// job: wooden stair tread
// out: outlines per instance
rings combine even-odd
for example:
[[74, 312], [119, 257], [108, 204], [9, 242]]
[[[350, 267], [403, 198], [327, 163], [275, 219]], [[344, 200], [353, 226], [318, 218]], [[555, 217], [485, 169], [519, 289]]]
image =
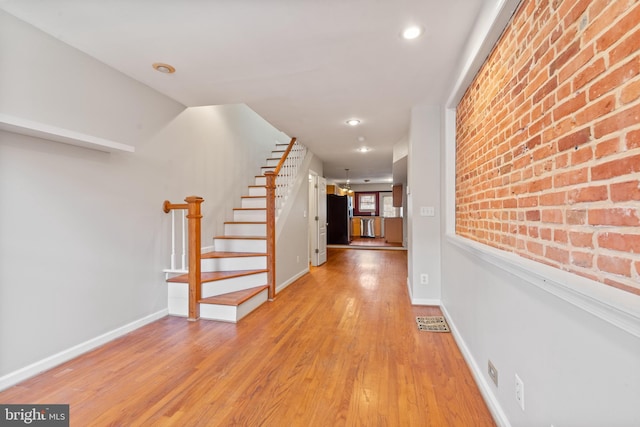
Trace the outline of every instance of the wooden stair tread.
[[[201, 280], [203, 283], [226, 279], [230, 278], [246, 276], [261, 273], [267, 272], [266, 268], [259, 270], [243, 270], [229, 271], [207, 272], [201, 272]], [[188, 283], [188, 274], [184, 274], [168, 279], [167, 282], [184, 283]]]
[[266, 256], [266, 253], [242, 252], [232, 252], [214, 251], [212, 252], [205, 253], [201, 255], [201, 259], [225, 258], [253, 257], [262, 256]]
[[201, 299], [198, 303], [211, 304], [226, 305], [237, 306], [248, 300], [268, 288], [268, 284], [256, 287], [242, 290], [205, 298]]
[[246, 196], [241, 196], [242, 199], [266, 199], [266, 196], [254, 196], [244, 195]]
[[224, 235], [222, 236], [215, 236], [214, 239], [226, 239], [245, 240], [266, 240], [266, 236], [254, 236], [234, 235]]

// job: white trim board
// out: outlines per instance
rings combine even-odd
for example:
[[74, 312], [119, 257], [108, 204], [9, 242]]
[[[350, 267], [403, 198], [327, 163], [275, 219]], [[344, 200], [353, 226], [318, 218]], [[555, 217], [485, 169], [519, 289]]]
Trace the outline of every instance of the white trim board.
[[118, 338], [128, 333], [155, 321], [168, 315], [168, 309], [164, 309], [149, 315], [101, 335], [84, 342], [34, 363], [4, 376], [0, 377], [0, 391], [8, 388], [18, 383], [63, 363], [68, 361], [80, 355]]
[[448, 234], [446, 237], [448, 242], [466, 251], [491, 264], [496, 266], [553, 295], [635, 336], [640, 338], [640, 296], [603, 284], [599, 282], [522, 257], [514, 253], [501, 250], [455, 235]]

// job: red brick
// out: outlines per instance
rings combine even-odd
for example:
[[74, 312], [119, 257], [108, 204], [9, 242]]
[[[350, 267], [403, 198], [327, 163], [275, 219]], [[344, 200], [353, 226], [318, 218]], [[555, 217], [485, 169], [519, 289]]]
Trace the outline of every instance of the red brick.
[[621, 91], [620, 100], [623, 104], [627, 104], [632, 102], [639, 98], [640, 98], [640, 79], [631, 82], [624, 86]]
[[536, 242], [529, 241], [526, 245], [527, 251], [533, 254], [538, 255], [543, 255], [543, 251], [544, 249], [542, 245], [542, 244]]
[[576, 150], [571, 151], [571, 165], [574, 166], [592, 160], [594, 156], [593, 155], [594, 151], [592, 147], [588, 146], [584, 146]]
[[518, 207], [533, 207], [538, 206], [538, 197], [536, 196], [532, 196], [528, 197], [522, 197], [518, 199]]
[[594, 128], [594, 136], [598, 139], [610, 133], [622, 130], [627, 127], [634, 125], [640, 122], [640, 104], [620, 111], [613, 116], [604, 119], [596, 124]]
[[569, 255], [569, 251], [562, 249], [554, 247], [548, 246], [545, 251], [545, 257], [549, 258], [562, 264], [569, 264], [570, 257]]
[[558, 174], [554, 176], [554, 187], [559, 188], [565, 186], [578, 184], [587, 182], [588, 178], [588, 168], [582, 168], [577, 170], [576, 170]]
[[[638, 236], [640, 220], [640, 133], [640, 19], [634, 16], [640, 12], [640, 2], [624, 0], [523, 0], [522, 5], [459, 104], [457, 113], [456, 232], [471, 239], [626, 290], [640, 294], [640, 263], [636, 240], [626, 241], [628, 235]], [[630, 265], [626, 276], [625, 263]]]
[[548, 177], [540, 179], [534, 181], [529, 184], [528, 191], [530, 193], [534, 193], [548, 189], [552, 188], [552, 177]]
[[[565, 66], [559, 71], [559, 81], [563, 82], [572, 76], [593, 58], [595, 49], [593, 44], [583, 47], [571, 60], [567, 62]], [[603, 60], [602, 62], [603, 66], [604, 64]]]
[[615, 64], [625, 59], [635, 52], [640, 48], [640, 30], [636, 30], [636, 31], [628, 36], [620, 42], [620, 44], [613, 49], [611, 51], [609, 56], [610, 60], [610, 64]]
[[602, 255], [598, 255], [597, 261], [597, 265], [600, 270], [614, 274], [626, 276], [630, 276], [631, 270], [631, 260], [623, 258], [618, 257], [614, 257]]
[[640, 234], [624, 234], [609, 232], [603, 232], [598, 237], [598, 247], [624, 252], [635, 253], [640, 253]]
[[[622, 18], [597, 40], [596, 45], [599, 52], [605, 51], [612, 45], [620, 40], [634, 27], [640, 22], [640, 4], [637, 4], [635, 8], [623, 15]], [[613, 13], [619, 13], [619, 11], [613, 8]], [[612, 21], [614, 20], [608, 17]]]
[[557, 106], [553, 111], [553, 120], [557, 121], [575, 112], [581, 108], [586, 105], [586, 92], [579, 92], [572, 98]]
[[572, 82], [573, 84], [574, 90], [578, 90], [582, 88], [591, 81], [595, 78], [599, 76], [606, 70], [606, 66], [603, 58], [600, 58], [576, 75]]
[[586, 143], [590, 141], [591, 137], [591, 128], [587, 127], [573, 133], [562, 138], [558, 140], [557, 145], [558, 153], [572, 148], [574, 149], [581, 145]]
[[539, 201], [541, 206], [553, 206], [564, 205], [566, 202], [567, 192], [557, 192], [555, 193], [551, 193], [543, 194], [539, 197]]
[[588, 224], [593, 225], [632, 226], [636, 226], [640, 225], [640, 214], [638, 209], [634, 208], [610, 208], [608, 209], [590, 209], [588, 212]]
[[567, 210], [566, 214], [567, 218], [567, 224], [575, 225], [579, 225], [586, 224], [587, 216], [587, 211], [583, 209], [576, 209], [574, 210]]
[[591, 177], [592, 181], [612, 178], [614, 177], [618, 177], [640, 171], [640, 154], [634, 156], [622, 158], [598, 165], [591, 168]]
[[593, 265], [593, 254], [588, 252], [583, 252], [571, 251], [571, 264], [579, 267], [586, 268], [591, 268]]
[[604, 116], [614, 110], [616, 103], [615, 95], [612, 94], [601, 99], [594, 103], [590, 103], [585, 109], [575, 114], [575, 126], [581, 126], [591, 122], [596, 119]]
[[567, 244], [568, 242], [568, 236], [566, 231], [564, 230], [559, 229], [555, 229], [553, 234], [553, 238], [554, 242], [562, 244]]
[[589, 99], [594, 100], [606, 93], [617, 88], [624, 83], [636, 76], [640, 73], [640, 59], [635, 58], [618, 68], [610, 71], [601, 75], [597, 81], [593, 83], [589, 90]]
[[526, 220], [529, 221], [539, 221], [540, 219], [540, 211], [538, 210], [528, 210], [530, 211], [526, 211]]
[[610, 187], [611, 195], [611, 199], [613, 202], [640, 201], [640, 183], [639, 179], [634, 181], [627, 181], [627, 182], [611, 184]]
[[585, 187], [579, 189], [575, 189], [568, 192], [568, 203], [570, 204], [586, 202], [591, 202], [607, 200], [608, 198], [608, 189], [606, 185], [599, 186]]
[[620, 139], [616, 137], [611, 139], [599, 142], [596, 146], [595, 156], [598, 160], [603, 157], [618, 153], [620, 150]]
[[636, 148], [640, 148], [640, 130], [635, 130], [637, 131], [632, 131], [628, 132], [625, 138], [626, 146], [627, 150], [631, 150]]
[[564, 222], [564, 218], [563, 211], [559, 209], [546, 209], [542, 210], [541, 221], [548, 223], [556, 223], [560, 224]]
[[580, 247], [593, 248], [593, 233], [589, 232], [585, 232], [571, 231], [569, 234], [569, 238], [572, 245], [576, 247]]
[[555, 77], [550, 78], [546, 83], [542, 85], [534, 95], [532, 100], [534, 104], [539, 102], [556, 88], [558, 84], [556, 75]]

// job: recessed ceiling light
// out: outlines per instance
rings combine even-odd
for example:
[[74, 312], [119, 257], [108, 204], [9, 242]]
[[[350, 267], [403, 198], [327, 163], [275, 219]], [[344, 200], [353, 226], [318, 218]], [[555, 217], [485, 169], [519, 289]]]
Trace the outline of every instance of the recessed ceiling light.
[[423, 34], [423, 28], [419, 26], [411, 26], [406, 28], [405, 28], [402, 33], [402, 37], [407, 40], [410, 40], [418, 38], [419, 36]]
[[361, 122], [360, 120], [356, 119], [349, 119], [351, 120], [347, 120], [346, 123], [351, 126], [356, 126], [360, 124]]
[[176, 71], [174, 67], [168, 64], [162, 63], [155, 63], [151, 65], [154, 69], [160, 72], [170, 74], [175, 72]]
[[362, 153], [365, 153], [372, 150], [370, 149], [372, 148], [367, 147], [363, 147], [365, 146], [359, 148], [356, 150]]

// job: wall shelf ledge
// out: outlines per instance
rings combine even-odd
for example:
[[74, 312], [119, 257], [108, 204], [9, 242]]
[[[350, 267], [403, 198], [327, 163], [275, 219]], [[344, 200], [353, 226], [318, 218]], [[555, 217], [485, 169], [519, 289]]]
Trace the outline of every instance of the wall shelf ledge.
[[0, 130], [44, 139], [61, 143], [73, 145], [104, 152], [135, 152], [135, 147], [125, 144], [109, 140], [54, 126], [5, 114], [0, 113]]

